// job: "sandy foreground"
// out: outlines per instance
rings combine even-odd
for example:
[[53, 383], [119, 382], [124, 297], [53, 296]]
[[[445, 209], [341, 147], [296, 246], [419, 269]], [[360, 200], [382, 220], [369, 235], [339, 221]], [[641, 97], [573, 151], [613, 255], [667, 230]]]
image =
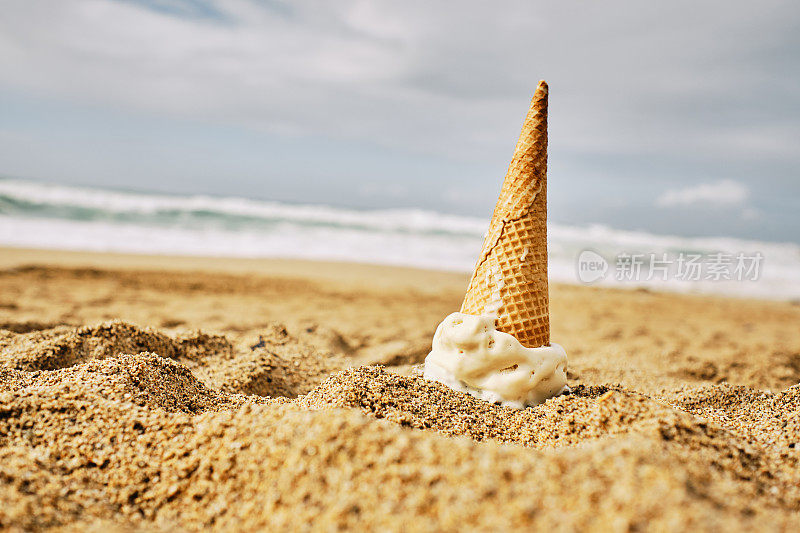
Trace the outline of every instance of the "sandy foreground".
[[513, 530], [536, 527], [565, 531], [688, 530], [799, 530], [800, 514], [800, 305], [558, 285], [551, 288], [552, 338], [568, 350], [573, 393], [522, 411], [490, 405], [417, 376], [437, 323], [460, 306], [468, 276], [399, 268], [315, 262], [151, 257], [0, 249], [0, 529], [132, 530], [263, 529]]

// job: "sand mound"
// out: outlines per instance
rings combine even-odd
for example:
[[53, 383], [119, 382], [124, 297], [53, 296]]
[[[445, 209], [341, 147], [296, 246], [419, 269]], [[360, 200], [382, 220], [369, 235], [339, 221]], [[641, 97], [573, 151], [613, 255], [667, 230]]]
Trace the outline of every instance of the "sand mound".
[[171, 336], [151, 328], [144, 328], [122, 321], [113, 321], [98, 325], [78, 328], [60, 327], [17, 334], [7, 331], [0, 338], [0, 368], [30, 371], [61, 369], [86, 362], [124, 355], [151, 352], [163, 357], [184, 362], [204, 381], [222, 392], [293, 397], [309, 391], [331, 372], [346, 365], [341, 357], [327, 351], [321, 351], [289, 334], [283, 325], [274, 325], [264, 330], [255, 343], [236, 346], [225, 336], [196, 332]]
[[[581, 530], [600, 523], [629, 528], [713, 529], [755, 527], [775, 530], [800, 524], [797, 458], [788, 443], [797, 437], [798, 387], [774, 395], [725, 385], [676, 392], [666, 399], [656, 399], [615, 385], [577, 386], [572, 394], [555, 398], [536, 408], [518, 411], [486, 403], [419, 378], [395, 375], [381, 368], [365, 367], [340, 371], [294, 402], [236, 395], [205, 385], [179, 359], [232, 388], [250, 386], [274, 372], [273, 390], [289, 391], [291, 386], [310, 387], [329, 362], [277, 326], [245, 350], [217, 337], [197, 335], [185, 343], [158, 332], [114, 322], [94, 328], [18, 335], [2, 353], [4, 361], [20, 362], [26, 345], [33, 354], [51, 353], [55, 345], [71, 355], [58, 360], [91, 359], [66, 368], [32, 372], [10, 368], [0, 370], [0, 460], [1, 527], [90, 526], [94, 521], [130, 527], [243, 529], [286, 528], [309, 522], [343, 528], [446, 528], [507, 529], [539, 526]], [[158, 345], [171, 359], [153, 353], [119, 354], [123, 350]], [[201, 356], [185, 357], [187, 343]], [[785, 444], [777, 454], [774, 442]]]
[[754, 390], [747, 387], [724, 384], [718, 386], [700, 388], [673, 394], [670, 398], [674, 404], [685, 410], [708, 418], [743, 438], [768, 446], [778, 452], [800, 448], [800, 384], [779, 393]]
[[208, 409], [222, 408], [240, 404], [244, 399], [212, 390], [198, 380], [186, 366], [151, 353], [141, 353], [133, 355], [122, 355], [117, 357], [91, 361], [68, 368], [44, 372], [0, 371], [0, 385], [2, 389], [22, 395], [27, 394], [47, 393], [71, 395], [93, 401], [112, 400], [171, 411], [198, 412]]
[[311, 409], [337, 407], [358, 409], [367, 414], [418, 429], [431, 429], [446, 435], [466, 436], [476, 440], [492, 439], [502, 442], [538, 447], [579, 443], [605, 436], [632, 431], [640, 426], [668, 420], [691, 417], [637, 393], [616, 386], [576, 387], [572, 394], [555, 398], [534, 409], [517, 410], [487, 403], [462, 393], [455, 392], [440, 384], [415, 377], [400, 376], [375, 367], [361, 367], [340, 372], [330, 377], [319, 387], [301, 399], [301, 405]]
[[[761, 508], [751, 516], [718, 513], [747, 497], [754, 506], [766, 502], [753, 489], [742, 492], [725, 472], [708, 473], [705, 462], [676, 447], [636, 437], [570, 449], [533, 452], [519, 448], [475, 444], [470, 441], [406, 431], [360, 417], [354, 413], [333, 411], [313, 413], [293, 412], [290, 408], [246, 407], [238, 411], [201, 415], [185, 445], [170, 468], [189, 475], [153, 492], [162, 496], [153, 502], [159, 518], [195, 527], [214, 526], [221, 529], [295, 528], [298, 523], [313, 523], [318, 527], [389, 529], [509, 529], [555, 525], [567, 530], [584, 528], [593, 523], [617, 523], [623, 528], [695, 527], [776, 526], [788, 519], [779, 507], [771, 517]], [[663, 511], [666, 507], [683, 510], [682, 517]], [[622, 508], [626, 518], [618, 517]]]
[[283, 325], [273, 325], [258, 336], [258, 341], [241, 348], [234, 354], [218, 358], [214, 361], [207, 361], [203, 367], [196, 369], [198, 376], [215, 388], [226, 392], [275, 397], [294, 397], [307, 392], [321, 382], [332, 372], [346, 366], [347, 362], [341, 355], [318, 349], [289, 334]]
[[753, 528], [777, 530], [792, 524], [793, 517], [786, 505], [771, 497], [774, 486], [746, 480], [722, 467], [708, 468], [707, 458], [687, 443], [648, 434], [636, 434], [569, 447], [539, 451], [409, 430], [350, 411], [334, 410], [304, 412], [301, 405], [242, 405], [238, 408], [192, 415], [83, 395], [77, 391], [43, 386], [0, 395], [0, 434], [4, 435], [0, 474], [3, 480], [0, 526], [43, 527], [97, 519], [138, 526], [229, 529], [275, 528], [294, 529], [298, 523], [313, 523], [319, 528], [422, 529], [508, 529], [557, 526], [568, 531], [606, 524], [621, 529]]
[[210, 353], [231, 352], [231, 345], [224, 337], [207, 335], [201, 333], [175, 338], [149, 328], [143, 328], [121, 321], [113, 321], [96, 326], [72, 328], [61, 327], [18, 335], [6, 335], [0, 339], [0, 363], [3, 367], [24, 370], [52, 370], [66, 367], [94, 359], [101, 359], [121, 354], [131, 354], [143, 352], [153, 352], [165, 357], [174, 359], [181, 358], [196, 360]]
[[[754, 448], [748, 442], [753, 434], [726, 430], [724, 426], [674, 408], [666, 403], [617, 386], [576, 387], [572, 394], [551, 399], [539, 406], [519, 411], [486, 403], [420, 378], [394, 375], [379, 368], [364, 367], [340, 372], [326, 380], [320, 387], [297, 402], [305, 408], [353, 407], [369, 415], [412, 428], [434, 430], [447, 436], [466, 436], [479, 441], [490, 439], [498, 442], [541, 448], [581, 444], [603, 438], [633, 433], [691, 448], [726, 469], [770, 489], [774, 488], [794, 504], [800, 503], [800, 490], [792, 485], [797, 478], [791, 471], [796, 458]], [[797, 416], [797, 397], [793, 389], [782, 394], [759, 411], [759, 418], [778, 421], [769, 427], [782, 427], [785, 439], [792, 440], [800, 436], [795, 422], [793, 436], [788, 424], [780, 421]], [[707, 403], [698, 398], [690, 399], [695, 391], [688, 391], [686, 403], [693, 403], [698, 414], [719, 404], [717, 399], [725, 396], [726, 387], [712, 387], [705, 395]], [[762, 431], [762, 438], [774, 441]], [[676, 403], [684, 396], [677, 395]], [[787, 394], [794, 401], [786, 401]]]

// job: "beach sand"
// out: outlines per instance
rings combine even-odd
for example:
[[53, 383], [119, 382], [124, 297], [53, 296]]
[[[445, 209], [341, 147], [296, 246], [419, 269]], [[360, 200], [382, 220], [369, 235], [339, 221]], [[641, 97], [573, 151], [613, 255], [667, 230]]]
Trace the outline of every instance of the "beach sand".
[[310, 529], [419, 530], [515, 530], [535, 527], [566, 531], [799, 530], [800, 514], [800, 306], [796, 304], [559, 285], [551, 287], [552, 339], [567, 348], [571, 393], [521, 411], [491, 405], [420, 378], [419, 371], [439, 321], [459, 308], [468, 275], [389, 267], [276, 260], [178, 258], [0, 249], [0, 529], [123, 530], [295, 530]]

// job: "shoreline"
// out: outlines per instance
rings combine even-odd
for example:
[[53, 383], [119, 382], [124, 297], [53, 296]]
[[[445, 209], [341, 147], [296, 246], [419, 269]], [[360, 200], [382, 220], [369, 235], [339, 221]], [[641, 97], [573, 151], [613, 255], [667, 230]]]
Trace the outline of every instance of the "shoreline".
[[[7, 247], [0, 246], [0, 270], [32, 266], [43, 266], [61, 268], [92, 268], [113, 270], [218, 273], [241, 275], [247, 274], [270, 277], [312, 280], [322, 283], [331, 283], [345, 288], [360, 287], [365, 284], [376, 289], [391, 289], [405, 287], [425, 293], [447, 291], [465, 291], [472, 273], [362, 262], [280, 258], [259, 258], [126, 253]], [[712, 300], [784, 304], [792, 306], [800, 306], [800, 300], [763, 298], [730, 294], [691, 292], [655, 289], [650, 287], [593, 285], [550, 281], [551, 291], [555, 288], [574, 288], [579, 290], [613, 294], [649, 293], [695, 300]]]

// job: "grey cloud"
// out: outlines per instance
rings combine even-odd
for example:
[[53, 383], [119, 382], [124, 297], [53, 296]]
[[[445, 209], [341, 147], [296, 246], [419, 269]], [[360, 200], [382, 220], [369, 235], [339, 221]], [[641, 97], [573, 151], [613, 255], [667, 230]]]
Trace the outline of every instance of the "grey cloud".
[[[17, 3], [18, 21], [11, 17], [3, 31], [7, 52], [0, 55], [7, 85], [166, 112], [236, 120], [257, 125], [365, 138], [427, 151], [434, 140], [445, 143], [440, 149], [460, 158], [484, 149], [490, 132], [498, 136], [491, 150], [507, 141], [499, 135], [518, 122], [538, 78], [548, 78], [563, 127], [554, 141], [574, 150], [683, 150], [695, 147], [715, 149], [719, 139], [750, 125], [769, 131], [770, 125], [786, 118], [779, 99], [758, 97], [783, 85], [787, 96], [797, 88], [797, 69], [764, 66], [763, 56], [773, 54], [792, 37], [785, 13], [789, 5], [776, 2], [735, 10], [711, 3], [673, 3], [659, 9], [646, 2], [575, 5], [511, 2], [504, 6], [479, 2], [457, 9], [447, 3], [337, 2], [334, 10], [326, 3], [298, 3], [291, 23], [266, 4], [237, 1], [208, 4], [206, 11], [219, 12], [234, 25], [168, 16], [164, 6], [199, 6], [199, 2], [156, 2], [157, 10], [131, 4], [66, 3], [42, 25], [42, 14], [25, 2]], [[749, 39], [757, 32], [765, 37], [754, 44]], [[782, 126], [797, 134], [797, 122]], [[484, 135], [470, 134], [481, 123]]]

